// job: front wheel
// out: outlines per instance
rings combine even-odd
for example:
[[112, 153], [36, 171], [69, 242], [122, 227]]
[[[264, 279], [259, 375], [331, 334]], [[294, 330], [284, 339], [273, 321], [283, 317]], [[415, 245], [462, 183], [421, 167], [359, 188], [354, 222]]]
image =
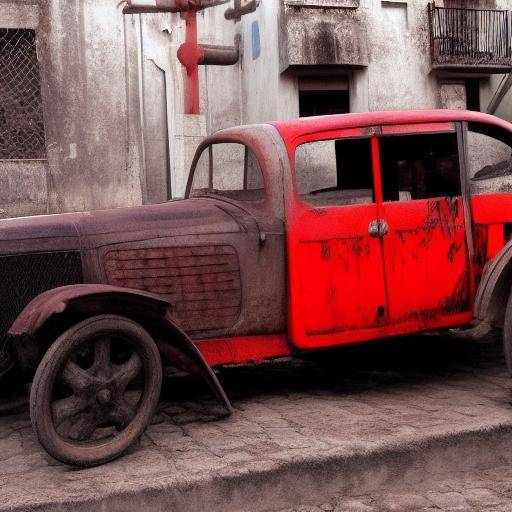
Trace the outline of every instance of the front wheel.
[[31, 389], [30, 410], [32, 425], [41, 444], [52, 457], [67, 464], [83, 467], [98, 465], [119, 457], [139, 439], [149, 422], [158, 402], [162, 383], [162, 366], [159, 352], [152, 337], [138, 324], [123, 317], [112, 315], [101, 315], [84, 320], [63, 333], [49, 348], [37, 369]]

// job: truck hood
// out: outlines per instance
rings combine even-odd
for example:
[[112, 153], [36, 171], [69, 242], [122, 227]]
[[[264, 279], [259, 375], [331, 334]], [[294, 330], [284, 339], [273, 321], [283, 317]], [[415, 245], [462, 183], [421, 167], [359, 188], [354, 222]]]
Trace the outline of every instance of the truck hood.
[[101, 211], [28, 217], [0, 220], [0, 255], [16, 254], [32, 252], [65, 251], [89, 249], [118, 243], [156, 238], [215, 233], [230, 233], [240, 231], [240, 227], [229, 212], [214, 200], [204, 199], [186, 199], [156, 205], [142, 206]]

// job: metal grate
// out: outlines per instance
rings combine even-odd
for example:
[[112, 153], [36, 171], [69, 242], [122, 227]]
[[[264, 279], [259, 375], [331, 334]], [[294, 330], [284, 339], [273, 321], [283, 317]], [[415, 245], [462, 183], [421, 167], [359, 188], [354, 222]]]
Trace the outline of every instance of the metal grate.
[[43, 292], [61, 286], [83, 283], [80, 252], [56, 252], [50, 253], [26, 254], [7, 256], [0, 256], [0, 341], [20, 313], [31, 300]]
[[173, 315], [191, 336], [194, 332], [233, 327], [239, 317], [241, 310], [241, 283], [238, 256], [233, 246], [221, 245], [219, 246], [171, 247], [110, 251], [105, 258], [108, 280], [113, 285], [149, 291], [160, 295], [171, 303]]
[[36, 40], [35, 31], [26, 29], [0, 29], [0, 159], [42, 159], [46, 157], [40, 75], [36, 47]]
[[441, 8], [429, 3], [432, 60], [434, 65], [450, 65], [512, 67], [512, 57], [510, 37], [510, 19], [508, 11], [458, 8]]

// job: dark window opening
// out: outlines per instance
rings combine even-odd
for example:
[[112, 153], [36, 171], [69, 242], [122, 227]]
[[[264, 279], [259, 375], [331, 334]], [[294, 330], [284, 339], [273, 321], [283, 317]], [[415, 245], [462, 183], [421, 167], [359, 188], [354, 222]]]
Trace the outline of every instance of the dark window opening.
[[465, 80], [466, 98], [466, 106], [468, 110], [476, 111], [480, 111], [480, 80], [477, 78], [470, 78]]
[[335, 114], [343, 114], [349, 112], [349, 90], [326, 90], [316, 91], [308, 90], [299, 92], [299, 107], [300, 117], [304, 117]]
[[34, 30], [16, 29], [0, 29], [0, 159], [41, 159], [46, 158], [42, 102], [39, 66], [36, 49], [36, 36]]
[[456, 134], [439, 134], [384, 137], [380, 139], [382, 186], [384, 201], [402, 201], [440, 197], [452, 197], [461, 195], [460, 173]]

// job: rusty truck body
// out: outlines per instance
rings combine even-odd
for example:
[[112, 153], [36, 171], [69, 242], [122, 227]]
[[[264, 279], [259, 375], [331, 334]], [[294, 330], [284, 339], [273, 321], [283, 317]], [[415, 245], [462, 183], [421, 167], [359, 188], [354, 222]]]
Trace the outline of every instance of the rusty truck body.
[[494, 117], [468, 111], [429, 111], [381, 112], [328, 116], [230, 128], [208, 137], [201, 143], [194, 158], [184, 199], [129, 208], [0, 220], [0, 271], [2, 287], [0, 315], [0, 375], [32, 380], [30, 404], [33, 427], [47, 452], [65, 463], [86, 466], [105, 462], [122, 454], [143, 432], [159, 398], [163, 366], [173, 366], [203, 378], [229, 413], [232, 408], [212, 368], [413, 333], [456, 328], [474, 337], [493, 328], [503, 329], [507, 362], [511, 363], [512, 305], [508, 305], [512, 279], [512, 171], [511, 159], [512, 125]]

